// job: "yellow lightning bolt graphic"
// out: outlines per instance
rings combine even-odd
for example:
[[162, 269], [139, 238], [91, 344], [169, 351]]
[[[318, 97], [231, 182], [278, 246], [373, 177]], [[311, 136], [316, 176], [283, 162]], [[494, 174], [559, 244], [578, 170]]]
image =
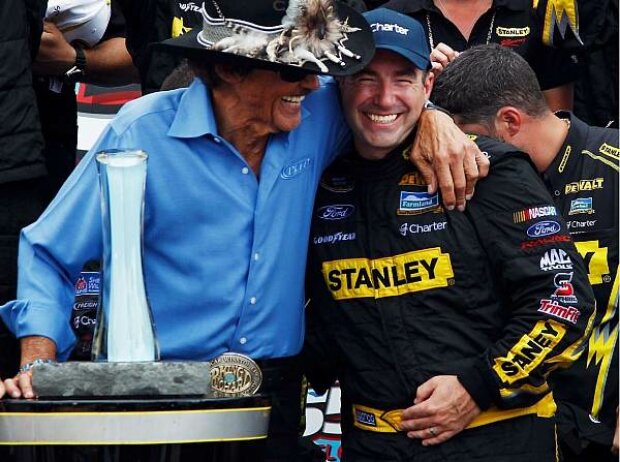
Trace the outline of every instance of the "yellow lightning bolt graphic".
[[[545, 45], [554, 46], [553, 42], [554, 30], [556, 26], [561, 38], [565, 37], [567, 27], [569, 27], [579, 42], [582, 43], [579, 36], [578, 15], [577, 5], [575, 0], [548, 0], [545, 12], [543, 30], [543, 41]], [[535, 7], [538, 7], [538, 2], [535, 2]]]
[[183, 18], [179, 18], [175, 17], [173, 18], [171, 35], [174, 39], [175, 38], [184, 34], [190, 31], [192, 27], [187, 27], [184, 25]]
[[619, 274], [616, 269], [616, 275], [606, 311], [599, 325], [595, 327], [589, 340], [587, 361], [585, 366], [588, 367], [593, 360], [595, 365], [600, 365], [596, 383], [593, 403], [591, 413], [594, 418], [598, 418], [598, 414], [601, 409], [606, 382], [618, 337], [618, 322], [617, 318]]

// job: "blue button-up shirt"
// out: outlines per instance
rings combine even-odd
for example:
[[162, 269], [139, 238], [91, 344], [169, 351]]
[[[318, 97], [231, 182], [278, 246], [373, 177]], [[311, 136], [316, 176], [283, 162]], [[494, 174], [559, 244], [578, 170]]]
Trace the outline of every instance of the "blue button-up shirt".
[[126, 105], [101, 136], [38, 221], [23, 230], [20, 242], [18, 299], [0, 308], [0, 315], [18, 337], [37, 335], [55, 340], [61, 360], [67, 357], [75, 340], [69, 322], [74, 293], [73, 282], [86, 261], [102, 257], [102, 228], [95, 152], [113, 148], [140, 148], [149, 154], [144, 215], [144, 260], [145, 280], [163, 359], [210, 359], [226, 351], [240, 352], [255, 358], [283, 357], [299, 353], [303, 340], [303, 286], [309, 228], [315, 191], [322, 171], [349, 139], [333, 82], [321, 80], [321, 88], [304, 99], [301, 126], [290, 132], [270, 136], [258, 179], [239, 152], [218, 134], [209, 93], [198, 79], [187, 89], [152, 94]]

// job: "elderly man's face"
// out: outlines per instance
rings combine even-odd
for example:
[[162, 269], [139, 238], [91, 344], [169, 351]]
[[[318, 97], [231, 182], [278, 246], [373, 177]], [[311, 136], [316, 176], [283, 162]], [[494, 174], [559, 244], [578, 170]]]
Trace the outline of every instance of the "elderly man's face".
[[289, 82], [282, 80], [277, 72], [265, 70], [256, 69], [244, 78], [237, 89], [246, 108], [252, 115], [252, 123], [257, 131], [264, 131], [268, 133], [287, 132], [297, 127], [301, 121], [301, 103], [306, 95], [319, 87], [318, 78], [314, 75], [308, 75], [298, 82]]
[[432, 88], [432, 73], [428, 74], [427, 79], [423, 78], [424, 73], [415, 67], [412, 63], [396, 53], [384, 50], [378, 50], [373, 59], [364, 71], [341, 80], [341, 89], [343, 108], [347, 121], [354, 134], [355, 143], [362, 156], [369, 158], [381, 158], [404, 141], [417, 121]]

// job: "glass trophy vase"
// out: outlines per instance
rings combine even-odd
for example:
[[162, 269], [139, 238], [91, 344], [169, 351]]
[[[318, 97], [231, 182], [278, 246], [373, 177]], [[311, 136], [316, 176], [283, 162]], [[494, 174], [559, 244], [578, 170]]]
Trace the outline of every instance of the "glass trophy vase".
[[99, 153], [96, 158], [99, 174], [101, 194], [103, 231], [102, 287], [93, 344], [93, 359], [99, 361], [120, 362], [159, 361], [159, 348], [152, 315], [146, 294], [142, 261], [142, 235], [147, 156], [145, 152], [137, 150], [112, 150]]

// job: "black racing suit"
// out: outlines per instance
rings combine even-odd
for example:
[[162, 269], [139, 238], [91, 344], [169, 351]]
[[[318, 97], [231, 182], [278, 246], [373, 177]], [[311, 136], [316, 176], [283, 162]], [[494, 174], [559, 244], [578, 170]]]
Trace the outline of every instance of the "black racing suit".
[[[597, 302], [598, 307], [593, 329], [584, 354], [571, 368], [553, 376], [555, 395], [559, 408], [558, 417], [565, 455], [571, 460], [618, 460], [609, 453], [616, 424], [616, 409], [618, 405], [618, 221], [618, 160], [620, 155], [618, 130], [590, 127], [570, 113], [557, 113], [572, 122], [564, 145], [543, 176], [553, 194], [558, 209], [566, 219], [571, 236], [588, 267], [589, 277]], [[600, 449], [601, 455], [595, 454]]]
[[[578, 357], [594, 316], [594, 302], [585, 267], [552, 200], [528, 160], [513, 148], [481, 137], [476, 142], [491, 158], [491, 174], [478, 185], [465, 213], [443, 210], [439, 195], [427, 193], [427, 186], [411, 164], [404, 160], [401, 147], [380, 161], [366, 161], [353, 154], [338, 161], [326, 171], [316, 196], [309, 256], [309, 287], [312, 304], [308, 310], [308, 326], [305, 350], [310, 381], [320, 391], [337, 375], [342, 389], [343, 460], [366, 461], [492, 461], [557, 460], [553, 420], [555, 407], [546, 376], [552, 370], [569, 364]], [[399, 410], [411, 406], [417, 387], [433, 376], [454, 374], [483, 411], [465, 431], [439, 446], [425, 447], [398, 431]], [[545, 267], [547, 260], [565, 262], [562, 268]]]

